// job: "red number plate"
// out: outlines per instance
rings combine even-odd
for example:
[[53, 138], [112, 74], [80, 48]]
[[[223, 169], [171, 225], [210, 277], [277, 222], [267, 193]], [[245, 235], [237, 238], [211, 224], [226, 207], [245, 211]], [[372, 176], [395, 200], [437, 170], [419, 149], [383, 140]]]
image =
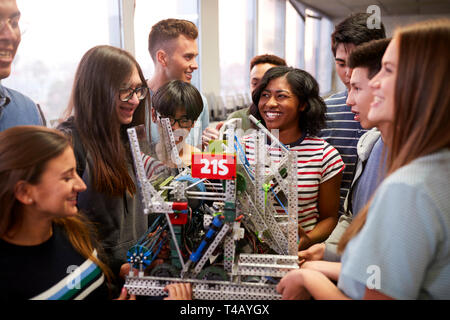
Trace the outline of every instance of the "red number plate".
[[192, 177], [197, 178], [218, 179], [227, 180], [231, 180], [236, 178], [236, 156], [232, 154], [201, 153], [192, 153], [192, 162], [191, 171]]

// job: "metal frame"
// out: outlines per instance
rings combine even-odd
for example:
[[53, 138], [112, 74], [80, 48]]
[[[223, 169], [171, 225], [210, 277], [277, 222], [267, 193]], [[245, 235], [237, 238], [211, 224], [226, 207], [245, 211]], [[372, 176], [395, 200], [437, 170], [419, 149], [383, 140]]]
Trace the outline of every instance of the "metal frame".
[[[211, 233], [206, 245], [197, 250], [195, 259], [191, 256], [188, 261], [184, 262], [179, 246], [175, 246], [182, 268], [179, 278], [145, 277], [141, 273], [136, 277], [131, 270], [124, 285], [131, 294], [144, 295], [165, 295], [164, 288], [168, 283], [185, 282], [193, 283], [193, 299], [280, 299], [273, 284], [248, 282], [244, 281], [246, 276], [281, 277], [291, 270], [298, 268], [297, 246], [298, 240], [297, 228], [298, 200], [296, 184], [297, 174], [296, 154], [284, 147], [282, 158], [278, 167], [272, 164], [269, 169], [269, 178], [266, 172], [266, 160], [270, 159], [265, 141], [268, 134], [267, 129], [257, 131], [254, 176], [249, 172], [249, 168], [244, 169], [238, 164], [238, 170], [245, 178], [247, 186], [246, 191], [237, 193], [235, 180], [226, 180], [224, 192], [207, 192], [187, 191], [191, 188], [174, 180], [165, 189], [178, 198], [191, 199], [216, 200], [222, 208], [221, 216], [224, 222]], [[136, 171], [144, 206], [144, 213], [150, 214], [162, 213], [166, 215], [167, 223], [170, 229], [173, 242], [177, 243], [173, 227], [168, 214], [173, 212], [172, 203], [165, 201], [146, 178], [140, 149], [135, 128], [129, 128], [128, 133]], [[249, 230], [257, 232], [260, 239], [268, 244], [279, 255], [251, 254], [236, 254], [236, 242], [245, 235], [241, 224]], [[224, 260], [223, 267], [230, 280], [222, 282], [195, 279], [220, 245], [223, 245]], [[272, 180], [287, 194], [288, 201], [287, 230], [275, 219], [276, 213], [264, 188]], [[224, 134], [227, 140], [226, 153], [242, 152], [235, 146], [235, 124], [228, 121]], [[168, 118], [161, 120], [164, 131], [162, 138], [167, 140], [175, 159], [179, 157]], [[190, 169], [178, 163], [180, 175], [190, 175]], [[284, 180], [280, 173], [281, 168], [286, 168], [288, 175]], [[274, 143], [282, 145], [274, 136], [270, 136]], [[236, 221], [236, 215], [242, 216], [242, 220]]]

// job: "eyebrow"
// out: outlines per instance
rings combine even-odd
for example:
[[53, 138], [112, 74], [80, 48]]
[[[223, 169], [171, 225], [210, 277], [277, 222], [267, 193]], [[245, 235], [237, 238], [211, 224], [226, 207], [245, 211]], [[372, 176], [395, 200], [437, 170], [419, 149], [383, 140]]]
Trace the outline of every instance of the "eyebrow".
[[345, 59], [335, 58], [335, 61], [341, 62], [345, 63], [347, 61], [343, 60]]
[[120, 89], [124, 89], [139, 88], [145, 86], [145, 83], [143, 82], [136, 83], [135, 87], [134, 85], [133, 87], [133, 83], [129, 82], [126, 82], [121, 85]]
[[63, 176], [67, 174], [71, 173], [75, 171], [75, 168], [73, 167], [65, 171], [60, 175]]
[[19, 11], [15, 12], [9, 16], [10, 19], [13, 18], [21, 17], [21, 13], [22, 12]]
[[[282, 90], [275, 90], [276, 94], [277, 93], [283, 92], [291, 94], [291, 93], [290, 91], [281, 89]], [[268, 89], [264, 89], [263, 92], [265, 91], [270, 92], [272, 91]]]

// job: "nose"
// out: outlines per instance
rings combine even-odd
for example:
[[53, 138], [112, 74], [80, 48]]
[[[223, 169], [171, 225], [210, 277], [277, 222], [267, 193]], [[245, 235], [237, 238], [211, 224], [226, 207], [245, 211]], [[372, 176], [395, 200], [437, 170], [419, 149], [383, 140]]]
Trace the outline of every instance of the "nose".
[[266, 106], [271, 107], [277, 106], [278, 104], [274, 96], [271, 96], [265, 104]]
[[353, 95], [353, 91], [351, 88], [348, 94], [347, 101], [346, 99], [346, 104], [349, 106], [353, 106], [355, 104]]
[[15, 39], [19, 37], [20, 35], [20, 31], [18, 27], [16, 31], [11, 25], [9, 21], [1, 21], [0, 24], [0, 38], [4, 39], [7, 38], [11, 38]]
[[86, 184], [84, 182], [78, 174], [76, 172], [76, 181], [74, 185], [74, 187], [75, 191], [79, 193], [85, 191], [87, 188]]
[[134, 92], [130, 99], [129, 98], [128, 103], [135, 105], [137, 105], [141, 102], [140, 101], [137, 96], [137, 94], [138, 93]]
[[190, 69], [197, 70], [198, 68], [198, 64], [195, 58], [193, 61], [193, 62], [190, 67], [192, 68]]

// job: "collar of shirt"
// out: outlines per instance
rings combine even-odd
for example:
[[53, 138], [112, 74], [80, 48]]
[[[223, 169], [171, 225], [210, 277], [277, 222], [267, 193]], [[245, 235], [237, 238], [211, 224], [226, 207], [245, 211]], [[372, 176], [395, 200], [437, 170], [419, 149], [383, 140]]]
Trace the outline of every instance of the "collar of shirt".
[[10, 96], [9, 95], [1, 83], [0, 81], [0, 117], [1, 117], [3, 110], [9, 103], [11, 100]]
[[[306, 132], [303, 132], [300, 138], [296, 141], [292, 143], [286, 145], [286, 147], [290, 148], [299, 146], [302, 143], [306, 136]], [[267, 136], [266, 144], [269, 145], [271, 145], [272, 142], [269, 136]]]
[[0, 81], [0, 108], [2, 108], [9, 104], [9, 103], [11, 100], [10, 96], [9, 95], [1, 83]]

